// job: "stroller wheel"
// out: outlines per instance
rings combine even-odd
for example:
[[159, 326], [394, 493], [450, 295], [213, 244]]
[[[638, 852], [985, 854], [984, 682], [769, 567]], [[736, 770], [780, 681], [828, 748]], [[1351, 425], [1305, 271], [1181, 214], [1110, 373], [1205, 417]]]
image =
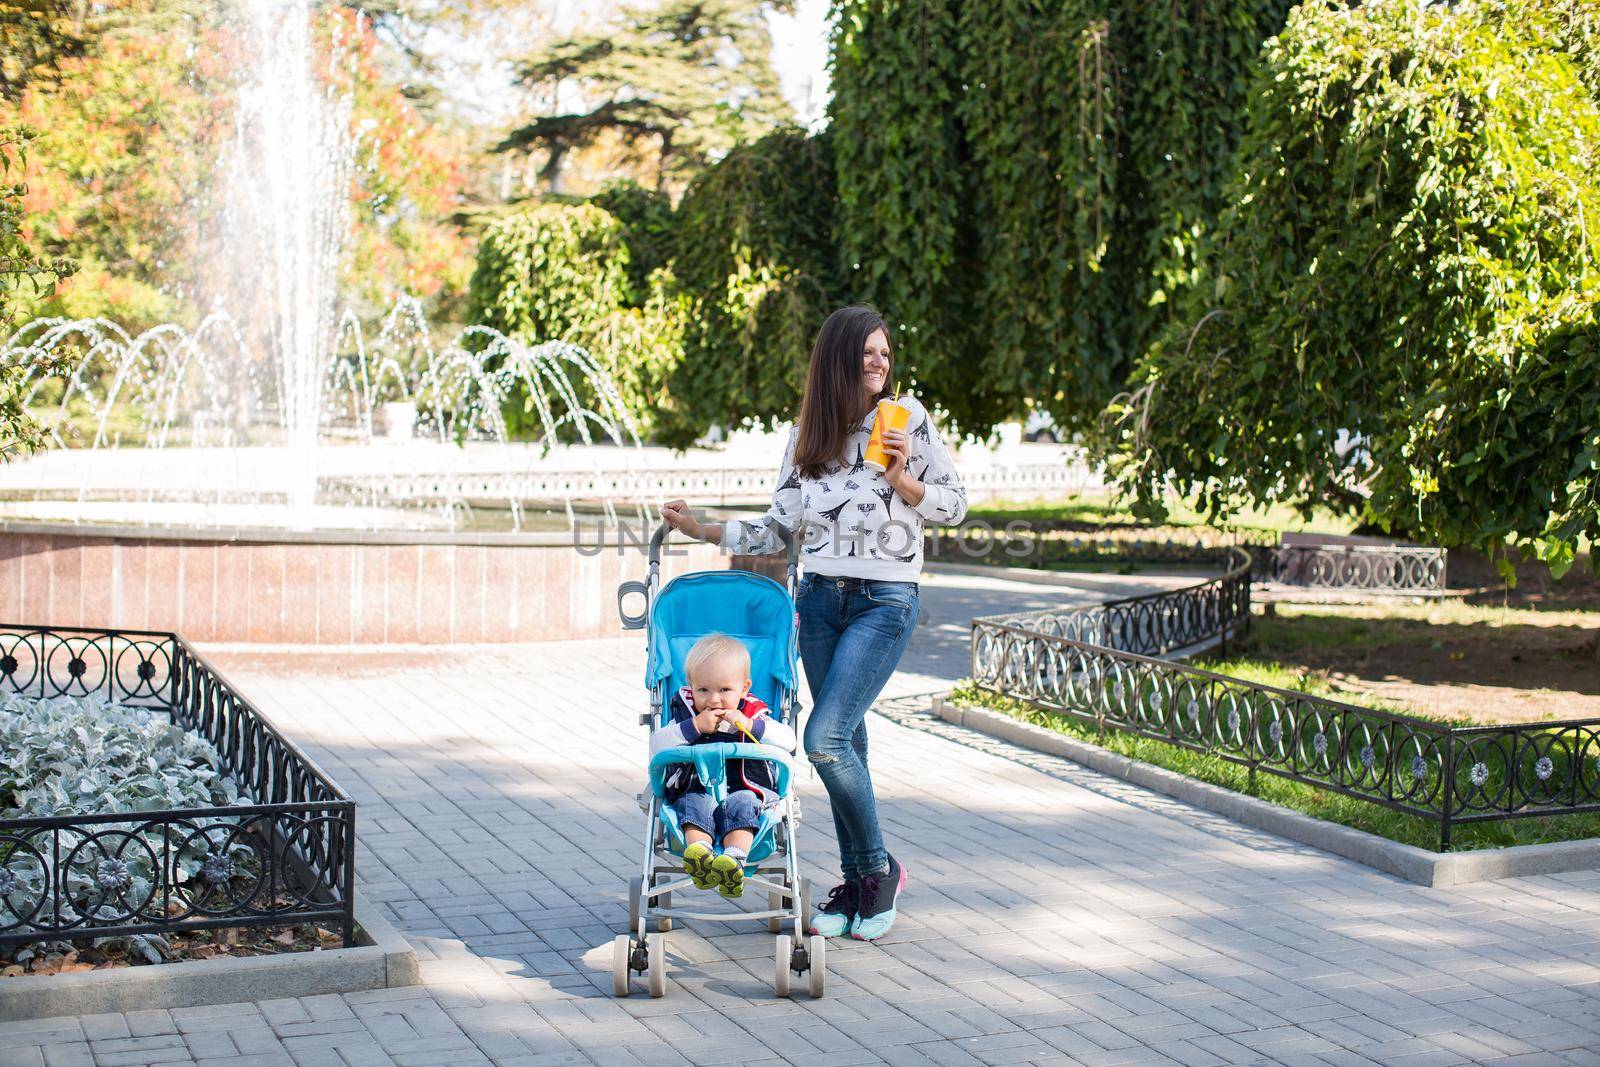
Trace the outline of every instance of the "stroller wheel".
[[810, 935], [808, 939], [809, 951], [808, 991], [813, 1000], [825, 996], [825, 972], [826, 938], [821, 935]]
[[[770, 911], [777, 911], [784, 909], [789, 898], [783, 894], [775, 891], [769, 891], [768, 899]], [[767, 922], [769, 933], [778, 934], [782, 928], [782, 917], [774, 917], [768, 918]]]
[[662, 997], [666, 992], [666, 966], [665, 937], [659, 933], [653, 933], [647, 936], [648, 964], [648, 983], [650, 995], [654, 997]]
[[[630, 880], [629, 891], [629, 927], [631, 933], [638, 934], [640, 916], [646, 907], [644, 899], [643, 880], [642, 876], [636, 876]], [[671, 893], [659, 895], [655, 897], [655, 906], [659, 908], [671, 908]], [[665, 932], [672, 928], [672, 919], [658, 916], [655, 921], [656, 929]], [[652, 875], [653, 883], [657, 876]]]
[[808, 878], [802, 881], [799, 893], [799, 920], [796, 926], [795, 936], [798, 938], [805, 935], [810, 928], [812, 893], [813, 887], [812, 880]]
[[775, 996], [785, 997], [790, 995], [790, 976], [793, 948], [793, 939], [788, 935], [779, 934], [776, 938], [774, 985]]
[[[658, 931], [664, 932], [672, 930], [673, 919], [662, 916], [657, 918], [656, 925]], [[666, 893], [656, 896], [657, 906], [670, 909], [672, 902], [672, 893]]]
[[613, 942], [613, 959], [612, 963], [613, 995], [619, 997], [627, 997], [629, 993], [631, 939], [629, 935], [618, 935]]

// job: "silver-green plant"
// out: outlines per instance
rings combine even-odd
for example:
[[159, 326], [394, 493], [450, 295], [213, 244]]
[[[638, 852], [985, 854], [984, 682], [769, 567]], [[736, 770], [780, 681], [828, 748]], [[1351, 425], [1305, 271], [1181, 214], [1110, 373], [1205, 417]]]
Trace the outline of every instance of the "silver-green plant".
[[[161, 710], [112, 703], [101, 697], [36, 698], [10, 694], [0, 697], [0, 819], [210, 808], [246, 803], [214, 745], [175, 724]], [[260, 852], [251, 846], [254, 835], [239, 834], [233, 820], [199, 820], [174, 827], [131, 820], [58, 830], [59, 848], [27, 848], [20, 834], [0, 840], [0, 915], [26, 915], [55, 882], [54, 855], [65, 865], [61, 906], [63, 919], [115, 920], [141, 909], [161, 883], [160, 865], [171, 861], [173, 890], [185, 899], [226, 891], [226, 882], [251, 876]], [[154, 961], [160, 958], [158, 938], [138, 937], [129, 948]]]

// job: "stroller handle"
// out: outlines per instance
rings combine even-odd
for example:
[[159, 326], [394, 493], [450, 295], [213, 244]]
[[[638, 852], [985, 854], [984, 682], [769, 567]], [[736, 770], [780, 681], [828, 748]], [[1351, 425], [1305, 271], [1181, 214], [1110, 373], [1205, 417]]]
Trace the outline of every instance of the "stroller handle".
[[[781, 524], [774, 524], [773, 528], [784, 543], [788, 566], [792, 569], [797, 565], [801, 538]], [[652, 537], [649, 548], [649, 562], [652, 569], [658, 567], [661, 547], [672, 528], [664, 521], [659, 524]]]
[[732, 759], [761, 759], [775, 764], [777, 768], [776, 790], [781, 795], [787, 794], [793, 770], [792, 757], [781, 749], [761, 744], [720, 742], [704, 744], [677, 746], [657, 752], [649, 762], [650, 789], [658, 797], [664, 796], [664, 781], [668, 766], [692, 762], [702, 783], [715, 801], [720, 802], [726, 798], [726, 763]]
[[[617, 593], [617, 606], [623, 629], [628, 630], [647, 628], [651, 602], [659, 583], [660, 560], [662, 547], [672, 527], [663, 520], [652, 534], [648, 550], [648, 575], [646, 581], [629, 580], [620, 583]], [[775, 524], [774, 528], [785, 545], [788, 593], [793, 597], [796, 582], [801, 536], [780, 524]], [[636, 615], [630, 614], [624, 606], [624, 598], [632, 594], [639, 594], [645, 598], [645, 609]]]

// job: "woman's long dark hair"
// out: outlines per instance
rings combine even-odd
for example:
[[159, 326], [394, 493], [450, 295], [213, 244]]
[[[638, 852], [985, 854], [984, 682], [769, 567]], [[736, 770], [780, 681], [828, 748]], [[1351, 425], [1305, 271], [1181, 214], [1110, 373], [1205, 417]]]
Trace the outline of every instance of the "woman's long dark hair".
[[[866, 415], [862, 402], [863, 354], [866, 340], [874, 331], [883, 330], [886, 338], [890, 335], [883, 317], [873, 307], [862, 304], [842, 308], [831, 313], [820, 329], [812, 349], [799, 418], [794, 463], [802, 478], [820, 479], [828, 466], [841, 460], [848, 436]], [[883, 389], [870, 400], [869, 407], [890, 394], [893, 377], [893, 348]]]

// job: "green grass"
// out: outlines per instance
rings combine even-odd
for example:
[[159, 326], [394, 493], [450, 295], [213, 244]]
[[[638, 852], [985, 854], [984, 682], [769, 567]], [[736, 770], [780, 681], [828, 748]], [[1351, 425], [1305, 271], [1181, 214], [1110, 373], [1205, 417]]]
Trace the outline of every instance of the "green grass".
[[1034, 521], [1076, 521], [1090, 523], [1136, 523], [1140, 521], [1131, 510], [1113, 503], [1107, 499], [1085, 496], [1078, 496], [1055, 501], [994, 501], [968, 508], [967, 520], [1007, 521], [1015, 519]]
[[1304, 649], [1367, 648], [1393, 644], [1437, 643], [1469, 636], [1498, 638], [1552, 628], [1576, 628], [1587, 630], [1600, 625], [1600, 612], [1579, 609], [1537, 610], [1531, 608], [1467, 603], [1458, 599], [1421, 603], [1399, 601], [1343, 604], [1276, 604], [1273, 616], [1255, 616], [1248, 647], [1265, 655], [1292, 656]]
[[[1078, 521], [1094, 523], [1142, 523], [1129, 504], [1102, 493], [1077, 495], [1053, 500], [1002, 500], [987, 502], [969, 509], [968, 520], [983, 519], [991, 522], [1018, 519], [1036, 521]], [[1246, 509], [1231, 517], [1221, 528], [1278, 533], [1314, 530], [1319, 532], [1344, 534], [1352, 531], [1356, 524], [1351, 518], [1320, 510], [1307, 520], [1287, 505], [1274, 505], [1267, 508]], [[1191, 502], [1175, 498], [1168, 501], [1168, 517], [1162, 525], [1184, 527], [1213, 525]]]
[[[1072, 717], [1042, 709], [1026, 702], [990, 693], [967, 681], [955, 687], [949, 698], [956, 703], [993, 710], [1050, 729], [1114, 753], [1277, 804], [1311, 816], [1426, 849], [1438, 850], [1438, 824], [1431, 820], [1396, 812], [1369, 802], [1283, 778], [1262, 770], [1253, 777], [1243, 765], [1176, 745], [1114, 730], [1100, 731]], [[1600, 815], [1589, 814], [1454, 826], [1450, 851], [1464, 851], [1600, 837]], [[1257, 680], [1291, 689], [1286, 669], [1261, 666]], [[1246, 667], [1229, 660], [1230, 666]]]
[[[1228, 659], [1202, 659], [1197, 666], [1230, 676], [1343, 700], [1355, 699], [1364, 705], [1459, 724], [1595, 717], [1597, 713], [1593, 696], [1594, 634], [1600, 630], [1600, 612], [1574, 609], [1547, 610], [1467, 604], [1457, 600], [1431, 603], [1276, 605], [1273, 615], [1255, 615], [1245, 641], [1231, 645]], [[1550, 694], [1550, 701], [1538, 705], [1531, 699], [1542, 689]], [[1368, 694], [1379, 689], [1390, 703]]]
[[[1297, 664], [1252, 658], [1246, 655], [1224, 658], [1205, 658], [1196, 660], [1194, 665], [1203, 669], [1241, 680], [1340, 701], [1349, 702], [1348, 694], [1340, 693], [1322, 681], [1317, 673]], [[1364, 701], [1361, 706], [1403, 714], [1414, 714], [1411, 710], [1398, 704], [1375, 701]]]

